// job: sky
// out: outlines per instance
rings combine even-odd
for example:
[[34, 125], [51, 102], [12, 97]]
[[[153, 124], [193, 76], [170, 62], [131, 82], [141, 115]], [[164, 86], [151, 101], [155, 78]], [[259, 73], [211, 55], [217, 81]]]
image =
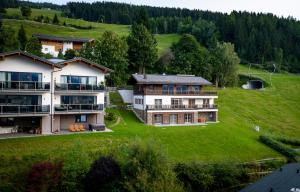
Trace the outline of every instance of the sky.
[[[240, 11], [259, 12], [268, 13], [272, 13], [278, 16], [282, 16], [286, 17], [291, 16], [300, 20], [300, 0], [103, 0], [106, 1], [122, 2], [129, 3], [139, 5], [146, 5], [164, 7], [176, 7], [192, 9], [197, 9], [215, 11], [224, 12], [229, 13], [234, 10]], [[66, 4], [69, 0], [29, 0], [36, 2], [51, 2], [57, 4]], [[76, 1], [93, 2], [98, 0], [71, 0]]]

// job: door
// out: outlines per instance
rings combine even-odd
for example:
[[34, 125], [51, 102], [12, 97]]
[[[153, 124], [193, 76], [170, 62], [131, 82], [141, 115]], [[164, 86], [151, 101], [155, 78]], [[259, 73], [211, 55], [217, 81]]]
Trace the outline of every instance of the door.
[[203, 108], [209, 108], [209, 99], [203, 99]]
[[154, 124], [162, 124], [163, 122], [163, 118], [162, 114], [154, 114]]
[[161, 109], [162, 107], [162, 99], [155, 99], [155, 109]]
[[171, 99], [171, 107], [176, 109], [180, 108], [180, 107], [182, 104], [182, 99]]
[[184, 122], [187, 123], [192, 123], [192, 114], [190, 113], [186, 114], [184, 114]]
[[178, 118], [177, 114], [170, 114], [170, 124], [177, 124], [178, 122]]

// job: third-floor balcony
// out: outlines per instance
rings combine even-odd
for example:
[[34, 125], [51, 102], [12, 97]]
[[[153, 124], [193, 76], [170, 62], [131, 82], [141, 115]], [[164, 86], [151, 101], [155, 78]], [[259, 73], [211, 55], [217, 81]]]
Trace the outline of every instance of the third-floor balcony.
[[105, 87], [102, 85], [83, 84], [77, 83], [66, 83], [68, 84], [60, 83], [56, 83], [55, 86], [55, 91], [58, 92], [100, 92], [104, 91]]
[[50, 90], [50, 83], [48, 82], [30, 81], [0, 81], [0, 91], [5, 92], [3, 91], [7, 92], [11, 91], [12, 92], [46, 92]]
[[217, 109], [217, 105], [213, 104], [212, 105], [208, 104], [204, 104], [206, 105], [147, 105], [147, 110], [189, 110], [206, 109]]
[[103, 111], [104, 107], [104, 105], [102, 104], [57, 104], [59, 105], [55, 105], [55, 113], [95, 113]]

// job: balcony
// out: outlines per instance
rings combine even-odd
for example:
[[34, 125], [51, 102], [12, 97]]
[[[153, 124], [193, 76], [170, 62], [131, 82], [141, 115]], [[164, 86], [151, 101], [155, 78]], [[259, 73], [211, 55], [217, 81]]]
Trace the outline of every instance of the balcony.
[[0, 81], [0, 91], [5, 92], [9, 91], [16, 92], [48, 92], [50, 89], [50, 84], [49, 82], [45, 82], [27, 81]]
[[173, 95], [190, 96], [217, 96], [217, 92], [215, 91], [172, 91], [156, 90], [152, 90], [146, 89], [146, 90], [142, 92], [134, 91], [134, 94], [152, 95]]
[[217, 105], [147, 105], [147, 110], [189, 110], [206, 109], [217, 109]]
[[105, 90], [104, 87], [105, 86], [91, 85], [88, 84], [72, 83], [65, 84], [61, 83], [56, 83], [55, 86], [55, 91], [60, 92], [101, 92]]
[[48, 105], [0, 105], [0, 116], [15, 116], [15, 115], [19, 116], [34, 115], [38, 115], [49, 114], [50, 110], [50, 106]]
[[91, 113], [95, 113], [103, 111], [104, 105], [102, 104], [58, 104], [60, 105], [55, 105], [55, 113], [80, 113], [84, 112]]

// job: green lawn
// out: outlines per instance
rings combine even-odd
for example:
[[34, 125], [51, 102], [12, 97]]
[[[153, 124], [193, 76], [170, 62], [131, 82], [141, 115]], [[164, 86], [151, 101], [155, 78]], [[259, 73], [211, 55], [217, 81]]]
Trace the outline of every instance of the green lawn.
[[[45, 136], [33, 138], [25, 138], [4, 140], [0, 140], [0, 155], [9, 156], [25, 156], [34, 154], [56, 156], [63, 156], [66, 151], [80, 143], [89, 151], [98, 151], [96, 150], [108, 151], [115, 147], [123, 145], [138, 138], [146, 142], [153, 141], [162, 146], [167, 152], [172, 161], [188, 161], [192, 160], [209, 161], [248, 161], [272, 157], [279, 157], [279, 154], [257, 141], [260, 134], [277, 134], [296, 137], [300, 137], [300, 77], [296, 75], [284, 74], [275, 74], [272, 78], [273, 86], [263, 91], [255, 91], [243, 90], [239, 88], [226, 88], [219, 91], [219, 97], [218, 101], [219, 109], [219, 117], [220, 123], [205, 126], [159, 127], [148, 126], [144, 125], [138, 121], [132, 112], [123, 110], [109, 109], [111, 111], [119, 114], [122, 119], [118, 125], [111, 127], [114, 132], [110, 133], [100, 133], [84, 134], [61, 136]], [[261, 126], [261, 131], [259, 134], [252, 129], [255, 124]], [[240, 67], [240, 71], [246, 71], [246, 67]], [[112, 99], [117, 100], [115, 94]]]
[[[39, 33], [51, 35], [63, 36], [78, 37], [99, 38], [104, 31], [113, 31], [122, 36], [125, 36], [129, 34], [130, 26], [128, 25], [107, 24], [87, 21], [80, 19], [74, 19], [62, 17], [59, 11], [44, 9], [32, 9], [32, 14], [29, 20], [24, 20], [4, 19], [4, 25], [9, 26], [13, 28], [17, 31], [23, 23], [23, 25], [29, 38], [33, 33]], [[155, 35], [158, 42], [158, 50], [160, 55], [166, 51], [170, 47], [172, 43], [179, 40], [179, 35], [175, 34], [168, 34], [166, 35]], [[52, 20], [55, 13], [57, 14], [61, 25], [60, 26], [32, 21], [35, 17], [42, 15], [47, 16]], [[8, 8], [7, 11], [7, 15], [21, 15], [20, 10], [15, 8]], [[84, 27], [92, 26], [92, 29], [77, 29], [73, 27], [68, 26], [64, 26], [61, 24], [65, 21], [67, 24], [71, 24], [79, 26], [86, 26]]]

